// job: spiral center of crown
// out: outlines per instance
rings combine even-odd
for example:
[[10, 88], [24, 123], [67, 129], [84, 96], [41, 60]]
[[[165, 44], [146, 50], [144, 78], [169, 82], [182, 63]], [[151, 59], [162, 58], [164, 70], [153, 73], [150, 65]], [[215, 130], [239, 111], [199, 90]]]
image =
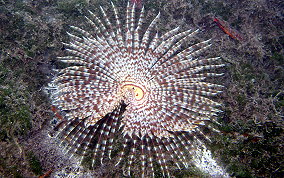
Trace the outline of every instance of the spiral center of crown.
[[141, 88], [143, 87], [136, 84], [128, 82], [125, 82], [123, 86], [122, 84], [122, 88], [121, 86], [122, 90], [124, 90], [126, 92], [130, 92], [134, 100], [135, 99], [137, 101], [139, 101], [143, 99], [145, 94], [145, 92], [143, 88]]

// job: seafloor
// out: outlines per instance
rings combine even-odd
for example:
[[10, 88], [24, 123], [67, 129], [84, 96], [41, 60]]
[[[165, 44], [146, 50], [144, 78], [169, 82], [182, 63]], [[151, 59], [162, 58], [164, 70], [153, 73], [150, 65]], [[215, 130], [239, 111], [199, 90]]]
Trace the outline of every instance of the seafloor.
[[[198, 35], [198, 40], [212, 38], [213, 46], [205, 53], [210, 56], [220, 56], [227, 65], [222, 71], [226, 75], [214, 81], [225, 86], [224, 92], [216, 97], [216, 101], [223, 103], [221, 108], [224, 112], [218, 115], [218, 121], [222, 124], [215, 129], [221, 130], [220, 134], [215, 134], [208, 146], [219, 164], [223, 166], [228, 174], [233, 177], [280, 177], [284, 175], [283, 129], [284, 105], [284, 58], [283, 54], [284, 42], [284, 1], [274, 0], [172, 0], [165, 1], [152, 0], [143, 0], [148, 18], [152, 20], [157, 13], [161, 11], [161, 20], [159, 24], [160, 33], [178, 26], [184, 29], [201, 29], [202, 33]], [[0, 0], [0, 147], [0, 177], [37, 177], [41, 175], [47, 177], [50, 172], [50, 177], [63, 175], [109, 177], [121, 177], [123, 169], [117, 168], [111, 164], [103, 165], [94, 172], [90, 174], [79, 168], [77, 170], [71, 165], [76, 164], [76, 158], [70, 159], [61, 152], [56, 141], [48, 134], [51, 129], [53, 114], [50, 110], [50, 102], [45, 91], [45, 87], [54, 75], [53, 69], [60, 67], [61, 63], [57, 62], [56, 56], [64, 56], [64, 47], [61, 42], [68, 42], [66, 31], [70, 31], [70, 25], [89, 28], [83, 16], [89, 8], [95, 12], [99, 5], [110, 7], [108, 0]], [[187, 170], [182, 172], [174, 172], [175, 177], [204, 177], [208, 176], [196, 171]], [[119, 8], [121, 17], [125, 17], [126, 0], [112, 0]], [[214, 17], [221, 20], [232, 37], [213, 21]]]

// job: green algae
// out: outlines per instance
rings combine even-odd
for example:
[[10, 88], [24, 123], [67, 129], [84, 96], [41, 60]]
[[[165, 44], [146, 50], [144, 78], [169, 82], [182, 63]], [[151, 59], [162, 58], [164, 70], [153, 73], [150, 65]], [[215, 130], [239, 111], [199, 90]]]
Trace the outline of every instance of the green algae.
[[86, 7], [88, 4], [89, 3], [85, 0], [72, 0], [68, 1], [64, 0], [60, 0], [57, 2], [57, 6], [58, 10], [62, 12], [66, 15], [70, 15], [75, 16], [80, 15], [80, 11], [82, 11], [82, 9], [86, 8]]
[[[21, 88], [15, 81], [5, 79], [6, 75], [11, 75], [11, 72], [7, 68], [0, 64], [0, 84], [3, 88], [0, 88], [0, 123], [1, 133], [0, 138], [11, 138], [16, 135], [26, 135], [31, 127], [31, 114], [29, 108], [26, 104], [28, 101], [28, 94], [26, 90]], [[17, 70], [13, 73], [17, 74]]]
[[223, 20], [228, 20], [232, 13], [230, 7], [225, 6], [223, 3], [224, 2], [220, 2], [216, 1], [217, 2], [209, 1], [204, 1], [204, 2], [201, 9], [201, 13], [208, 13], [210, 12], [216, 14], [217, 16], [221, 16]]
[[[246, 121], [242, 121], [231, 123], [223, 121], [218, 129], [223, 133], [213, 138], [214, 141], [210, 144], [209, 144], [213, 154], [221, 159], [221, 162], [226, 165], [226, 169], [230, 175], [237, 177], [254, 177], [257, 173], [257, 175], [264, 174], [267, 172], [271, 172], [273, 176], [278, 176], [282, 174], [281, 169], [281, 158], [283, 155], [280, 151], [281, 146], [279, 140], [283, 134], [283, 129], [276, 124], [272, 122], [267, 122], [262, 125], [258, 125], [250, 120]], [[273, 163], [273, 167], [269, 166]], [[267, 165], [265, 167], [262, 165]], [[277, 172], [274, 170], [278, 170]]]
[[40, 162], [37, 156], [32, 152], [28, 152], [27, 154], [27, 158], [31, 169], [34, 174], [37, 175], [41, 175], [43, 174], [43, 170]]

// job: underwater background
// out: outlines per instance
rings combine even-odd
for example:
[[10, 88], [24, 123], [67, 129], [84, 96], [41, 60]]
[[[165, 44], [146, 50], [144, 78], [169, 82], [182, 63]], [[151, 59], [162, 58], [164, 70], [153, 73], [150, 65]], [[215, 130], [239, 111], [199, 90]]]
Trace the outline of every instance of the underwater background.
[[[136, 0], [138, 4], [145, 5], [146, 18], [152, 19], [161, 11], [161, 17], [158, 25], [160, 34], [179, 25], [182, 29], [201, 29], [197, 39], [212, 39], [212, 47], [205, 53], [211, 56], [220, 56], [226, 65], [222, 71], [226, 75], [214, 81], [225, 86], [224, 92], [217, 96], [215, 100], [223, 104], [220, 108], [223, 112], [216, 117], [220, 124], [215, 127], [221, 132], [212, 136], [211, 142], [206, 145], [211, 151], [215, 159], [231, 177], [281, 177], [284, 173], [283, 133], [284, 101], [284, 59], [283, 55], [284, 41], [284, 2], [277, 0], [181, 0], [146, 0], [140, 1]], [[50, 101], [46, 92], [45, 88], [54, 75], [53, 69], [65, 67], [67, 65], [59, 62], [56, 57], [63, 55], [65, 49], [62, 42], [68, 42], [69, 38], [66, 32], [70, 30], [70, 25], [87, 28], [84, 16], [87, 10], [98, 11], [99, 6], [110, 7], [110, 1], [104, 0], [0, 0], [0, 149], [0, 177], [58, 177], [71, 176], [119, 177], [123, 174], [122, 170], [110, 163], [97, 168], [95, 173], [76, 165], [76, 158], [70, 159], [63, 154], [54, 138], [50, 137], [50, 132], [54, 124], [53, 115], [50, 109]], [[178, 170], [174, 173], [174, 177], [210, 177], [210, 175], [193, 168], [182, 172]], [[125, 18], [125, 8], [128, 0], [112, 0], [118, 8], [120, 17]]]

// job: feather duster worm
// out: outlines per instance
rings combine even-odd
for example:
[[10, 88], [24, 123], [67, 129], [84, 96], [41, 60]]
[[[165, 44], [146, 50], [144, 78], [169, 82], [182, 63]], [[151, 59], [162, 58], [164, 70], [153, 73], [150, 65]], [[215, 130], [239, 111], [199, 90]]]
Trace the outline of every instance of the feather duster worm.
[[93, 163], [112, 157], [113, 145], [117, 140], [115, 136], [120, 132], [121, 147], [117, 157], [118, 165], [124, 158], [129, 176], [135, 160], [139, 159], [141, 163], [141, 177], [154, 173], [154, 162], [158, 164], [164, 176], [169, 176], [169, 160], [174, 162], [178, 168], [187, 167], [189, 163], [186, 151], [190, 150], [190, 135], [198, 131], [200, 125], [202, 125], [219, 111], [216, 107], [220, 104], [208, 98], [221, 92], [223, 86], [203, 81], [208, 77], [217, 77], [223, 75], [209, 71], [225, 66], [219, 63], [220, 58], [205, 58], [198, 55], [210, 47], [209, 40], [200, 42], [191, 46], [183, 48], [182, 45], [198, 32], [190, 30], [180, 32], [179, 28], [175, 28], [160, 36], [154, 30], [159, 18], [160, 14], [155, 17], [143, 33], [142, 26], [144, 22], [144, 8], [142, 8], [138, 19], [135, 18], [135, 5], [128, 3], [125, 26], [121, 21], [116, 8], [112, 3], [114, 22], [101, 7], [101, 17], [91, 12], [87, 20], [97, 32], [92, 34], [78, 27], [73, 27], [75, 34], [68, 33], [72, 41], [66, 45], [69, 55], [58, 58], [64, 62], [74, 64], [61, 70], [58, 75], [52, 82], [56, 90], [52, 95], [53, 109], [62, 122], [57, 127], [59, 135], [69, 146], [67, 152], [71, 154], [76, 153], [83, 156], [92, 149]]

